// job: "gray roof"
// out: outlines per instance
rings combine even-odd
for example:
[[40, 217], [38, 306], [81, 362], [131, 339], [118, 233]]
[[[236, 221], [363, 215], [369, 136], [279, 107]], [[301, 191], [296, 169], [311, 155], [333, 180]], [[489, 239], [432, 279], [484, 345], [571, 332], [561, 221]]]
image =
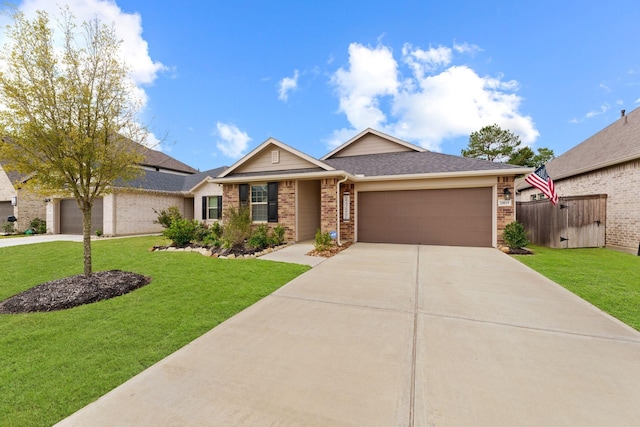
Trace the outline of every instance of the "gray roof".
[[183, 187], [183, 191], [188, 191], [208, 177], [215, 178], [223, 172], [229, 168], [226, 166], [220, 167], [197, 173], [197, 174], [190, 175], [183, 177], [185, 178]]
[[[640, 107], [625, 116], [621, 117], [613, 123], [566, 152], [547, 163], [546, 168], [550, 177], [555, 181], [617, 164], [626, 162], [640, 158]], [[524, 189], [531, 186], [525, 182], [517, 188]]]
[[328, 159], [323, 161], [338, 170], [343, 170], [352, 174], [362, 174], [366, 176], [383, 176], [417, 174], [475, 171], [480, 171], [504, 169], [517, 169], [523, 167], [483, 160], [427, 151], [423, 152], [400, 152], [341, 157]]
[[116, 187], [129, 187], [147, 190], [169, 192], [187, 192], [207, 177], [215, 177], [228, 168], [225, 166], [194, 174], [186, 175], [182, 175], [157, 171], [144, 170], [144, 174], [138, 178], [126, 183], [120, 182], [116, 183]]

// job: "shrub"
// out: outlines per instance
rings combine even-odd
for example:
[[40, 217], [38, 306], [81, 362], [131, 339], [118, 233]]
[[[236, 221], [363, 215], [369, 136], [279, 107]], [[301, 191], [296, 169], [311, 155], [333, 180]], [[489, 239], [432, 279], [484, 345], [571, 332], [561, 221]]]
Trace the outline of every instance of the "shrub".
[[249, 246], [255, 249], [260, 250], [270, 245], [269, 238], [269, 229], [266, 224], [259, 224], [253, 231], [247, 242]]
[[211, 227], [211, 235], [216, 238], [219, 239], [221, 238], [223, 233], [223, 229], [222, 225], [218, 222], [215, 222]]
[[270, 240], [270, 242], [275, 246], [283, 245], [284, 241], [285, 229], [282, 225], [278, 224], [273, 228]]
[[202, 222], [198, 222], [195, 228], [194, 233], [193, 241], [202, 244], [211, 236], [211, 231], [209, 227], [206, 223]]
[[515, 221], [506, 225], [503, 233], [503, 237], [509, 248], [513, 249], [525, 247], [529, 244], [526, 231], [522, 223]]
[[4, 233], [8, 233], [10, 234], [15, 232], [15, 228], [14, 223], [8, 222], [9, 223], [4, 223], [2, 226], [2, 230]]
[[45, 234], [46, 232], [46, 221], [39, 218], [34, 218], [30, 223], [30, 228], [37, 234]]
[[225, 210], [225, 224], [222, 235], [226, 247], [233, 247], [242, 246], [245, 240], [251, 236], [251, 221], [249, 209], [246, 207], [241, 207], [237, 209], [233, 206]]
[[176, 219], [171, 222], [170, 226], [163, 231], [163, 236], [171, 240], [173, 244], [178, 247], [183, 247], [195, 240], [195, 236], [196, 230], [199, 224], [198, 221], [183, 219]]
[[328, 232], [323, 233], [320, 229], [317, 229], [315, 236], [314, 246], [316, 251], [320, 252], [328, 250], [333, 246], [333, 240]]
[[154, 223], [161, 224], [164, 228], [168, 228], [175, 220], [180, 220], [184, 219], [181, 213], [180, 214], [180, 209], [176, 206], [172, 206], [168, 208], [158, 211], [154, 208], [153, 210], [158, 216]]

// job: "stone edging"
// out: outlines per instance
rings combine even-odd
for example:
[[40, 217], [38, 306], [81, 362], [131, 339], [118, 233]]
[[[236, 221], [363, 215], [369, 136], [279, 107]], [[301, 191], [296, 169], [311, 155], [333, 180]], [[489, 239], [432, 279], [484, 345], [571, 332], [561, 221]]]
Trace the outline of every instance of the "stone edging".
[[291, 245], [293, 243], [288, 243], [279, 246], [266, 248], [262, 251], [251, 254], [237, 255], [232, 253], [232, 254], [222, 256], [208, 248], [204, 247], [192, 247], [188, 246], [183, 248], [177, 248], [173, 246], [161, 247], [154, 246], [150, 251], [171, 252], [195, 252], [207, 257], [223, 259], [254, 259], [267, 254], [274, 252]]

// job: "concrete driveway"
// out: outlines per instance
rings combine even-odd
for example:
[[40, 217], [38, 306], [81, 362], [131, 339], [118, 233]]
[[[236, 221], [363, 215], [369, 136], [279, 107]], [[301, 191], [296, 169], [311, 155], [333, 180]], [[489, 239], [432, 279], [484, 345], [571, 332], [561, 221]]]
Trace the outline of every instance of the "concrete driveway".
[[64, 426], [238, 425], [473, 426], [637, 425], [640, 415], [640, 334], [495, 249], [365, 244], [359, 243], [318, 266], [60, 423]]

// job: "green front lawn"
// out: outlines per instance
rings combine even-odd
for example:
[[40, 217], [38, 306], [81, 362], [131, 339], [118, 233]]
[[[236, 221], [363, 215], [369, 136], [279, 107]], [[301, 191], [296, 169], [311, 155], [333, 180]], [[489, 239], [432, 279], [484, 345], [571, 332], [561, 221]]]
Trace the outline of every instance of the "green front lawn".
[[536, 246], [530, 246], [536, 255], [514, 256], [518, 260], [608, 313], [634, 328], [640, 331], [640, 257], [603, 248], [571, 249], [552, 249]]
[[[223, 260], [208, 258], [195, 253], [148, 251], [155, 244], [167, 244], [160, 236], [97, 241], [93, 243], [94, 271], [117, 269], [143, 274], [154, 278], [150, 284], [131, 293], [113, 299], [58, 312], [11, 315], [0, 315], [0, 426], [43, 426], [50, 425], [69, 415], [255, 302], [271, 293], [310, 267], [257, 260]], [[0, 301], [40, 283], [82, 272], [82, 244], [70, 242], [55, 242], [4, 248], [0, 248]]]

